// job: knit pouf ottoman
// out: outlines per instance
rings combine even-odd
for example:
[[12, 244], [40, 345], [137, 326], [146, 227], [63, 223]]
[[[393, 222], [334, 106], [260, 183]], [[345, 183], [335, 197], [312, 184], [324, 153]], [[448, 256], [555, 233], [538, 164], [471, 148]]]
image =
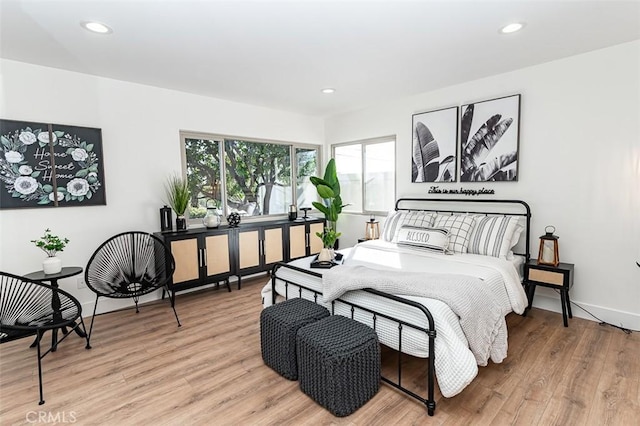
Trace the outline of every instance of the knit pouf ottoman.
[[308, 300], [300, 298], [293, 298], [263, 309], [260, 318], [262, 358], [266, 364], [287, 379], [294, 380], [298, 379], [298, 372], [296, 348], [296, 335], [299, 328], [329, 316], [329, 311], [325, 308]]
[[299, 384], [301, 390], [334, 415], [340, 417], [349, 415], [362, 406], [378, 392], [380, 381], [380, 348], [376, 333], [366, 325], [342, 316], [332, 316], [302, 327], [298, 332], [298, 343], [297, 348]]

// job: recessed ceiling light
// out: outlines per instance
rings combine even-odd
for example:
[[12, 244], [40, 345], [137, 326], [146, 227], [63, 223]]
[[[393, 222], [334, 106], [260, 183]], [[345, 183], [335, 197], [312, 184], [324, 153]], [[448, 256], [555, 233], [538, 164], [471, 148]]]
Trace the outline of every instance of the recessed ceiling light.
[[519, 23], [515, 22], [517, 23], [512, 23], [505, 26], [500, 30], [501, 33], [506, 34], [516, 32], [520, 30], [524, 27], [524, 23]]
[[108, 34], [113, 32], [111, 28], [106, 25], [105, 24], [93, 21], [84, 21], [80, 23], [82, 27], [92, 32], [103, 34]]
[[327, 94], [331, 94], [335, 92], [335, 89], [333, 88], [325, 88], [321, 90], [323, 92], [321, 93]]

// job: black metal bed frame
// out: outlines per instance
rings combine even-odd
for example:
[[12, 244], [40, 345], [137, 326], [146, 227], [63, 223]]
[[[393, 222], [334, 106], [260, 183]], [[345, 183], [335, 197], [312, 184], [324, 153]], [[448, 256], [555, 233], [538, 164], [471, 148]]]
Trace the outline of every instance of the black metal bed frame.
[[[331, 301], [331, 314], [335, 314], [336, 302], [350, 306], [351, 318], [354, 319], [355, 310], [359, 309], [372, 315], [373, 330], [376, 330], [376, 321], [378, 317], [385, 318], [398, 324], [398, 336], [397, 381], [381, 375], [381, 380], [424, 404], [429, 416], [434, 416], [436, 405], [434, 394], [435, 382], [435, 344], [436, 332], [433, 318], [429, 310], [424, 306], [417, 302], [372, 289], [363, 289], [362, 291], [416, 308], [424, 314], [428, 327], [424, 328], [339, 298]], [[515, 216], [524, 217], [526, 221], [525, 234], [525, 253], [515, 253], [522, 256], [528, 261], [530, 257], [530, 225], [531, 213], [528, 204], [521, 200], [458, 199], [401, 198], [396, 201], [395, 210], [424, 211], [438, 213], [458, 213]], [[402, 331], [405, 326], [425, 333], [428, 338], [429, 343], [427, 363], [427, 383], [426, 396], [422, 396], [403, 386], [402, 381]], [[524, 213], [518, 213], [486, 211], [473, 211], [465, 209], [447, 209], [415, 208], [403, 209], [400, 204], [407, 203], [433, 203], [443, 202], [453, 204], [464, 203], [519, 204], [524, 208]], [[285, 300], [289, 298], [289, 285], [295, 286], [297, 290], [297, 297], [303, 297], [303, 290], [312, 293], [314, 302], [318, 304], [318, 296], [323, 293], [300, 284], [277, 277], [276, 272], [282, 268], [289, 269], [316, 277], [321, 278], [321, 274], [281, 262], [273, 266], [271, 277], [272, 293], [272, 303], [275, 304], [277, 295], [276, 284], [277, 279], [285, 283]]]

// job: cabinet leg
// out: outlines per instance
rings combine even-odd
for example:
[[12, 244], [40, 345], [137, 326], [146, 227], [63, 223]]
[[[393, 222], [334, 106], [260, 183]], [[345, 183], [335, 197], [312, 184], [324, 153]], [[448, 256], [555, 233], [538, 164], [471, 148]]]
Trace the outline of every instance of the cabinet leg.
[[231, 293], [230, 281], [229, 283], [229, 278], [227, 278], [226, 280], [225, 278], [225, 283], [229, 293], [230, 291]]
[[565, 327], [568, 327], [567, 310], [566, 291], [562, 290], [560, 291], [561, 297], [562, 308], [563, 322]]
[[570, 318], [574, 318], [572, 317], [571, 304], [569, 295], [569, 291], [567, 289], [566, 294], [566, 305], [568, 313], [568, 317]]
[[239, 274], [238, 278], [237, 289], [240, 290], [241, 288], [241, 282], [242, 278]]

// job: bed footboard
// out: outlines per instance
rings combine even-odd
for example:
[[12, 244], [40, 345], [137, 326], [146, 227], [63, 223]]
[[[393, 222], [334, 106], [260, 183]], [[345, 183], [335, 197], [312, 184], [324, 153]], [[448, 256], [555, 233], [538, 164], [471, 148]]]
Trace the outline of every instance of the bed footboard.
[[[426, 307], [414, 301], [372, 289], [364, 289], [363, 291], [373, 294], [381, 298], [390, 300], [416, 308], [424, 315], [428, 327], [421, 327], [346, 300], [339, 298], [331, 302], [331, 314], [335, 314], [336, 304], [340, 303], [349, 306], [352, 319], [358, 320], [355, 316], [356, 311], [369, 315], [375, 331], [378, 318], [384, 318], [397, 324], [398, 330], [397, 380], [381, 375], [382, 381], [423, 403], [426, 407], [429, 415], [434, 416], [436, 405], [434, 397], [435, 375], [435, 349], [434, 349], [436, 333], [433, 317]], [[402, 385], [402, 337], [404, 328], [409, 328], [425, 334], [428, 340], [427, 374], [426, 395], [420, 395]], [[280, 262], [273, 266], [271, 277], [272, 295], [272, 303], [276, 304], [276, 284], [277, 280], [283, 281], [285, 288], [285, 299], [292, 297], [303, 297], [303, 290], [312, 294], [314, 303], [318, 303], [318, 298], [322, 293], [295, 282], [276, 277], [276, 272], [281, 268], [285, 268], [320, 278], [321, 274], [291, 265]], [[289, 294], [289, 285], [297, 289], [290, 289], [293, 293]]]

